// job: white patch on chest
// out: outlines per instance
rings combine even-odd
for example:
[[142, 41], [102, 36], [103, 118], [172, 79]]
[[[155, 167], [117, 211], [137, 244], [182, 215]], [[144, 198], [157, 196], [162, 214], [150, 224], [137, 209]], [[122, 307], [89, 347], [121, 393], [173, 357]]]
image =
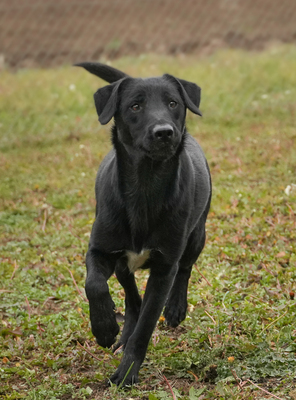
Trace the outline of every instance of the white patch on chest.
[[131, 251], [126, 251], [126, 253], [128, 260], [128, 267], [131, 273], [133, 273], [142, 266], [149, 257], [150, 255], [150, 250], [142, 250], [140, 253], [136, 253]]

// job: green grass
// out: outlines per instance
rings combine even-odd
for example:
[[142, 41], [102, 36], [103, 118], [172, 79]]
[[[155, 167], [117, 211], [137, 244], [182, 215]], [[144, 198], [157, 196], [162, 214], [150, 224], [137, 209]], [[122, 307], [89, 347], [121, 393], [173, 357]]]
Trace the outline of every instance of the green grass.
[[[174, 398], [190, 399], [263, 399], [269, 396], [251, 382], [282, 399], [296, 399], [296, 305], [294, 297], [296, 282], [296, 187], [296, 127], [296, 47], [278, 46], [261, 53], [222, 51], [202, 60], [192, 57], [176, 58], [149, 56], [116, 60], [115, 66], [134, 76], [152, 76], [167, 72], [199, 84], [202, 88], [202, 119], [188, 113], [188, 128], [202, 146], [208, 158], [213, 180], [213, 201], [207, 225], [207, 244], [192, 275], [189, 288], [189, 315], [178, 329], [168, 329], [160, 319], [140, 373], [141, 383], [128, 391], [104, 386], [104, 380], [113, 373], [121, 358], [96, 345], [89, 328], [88, 305], [75, 288], [70, 271], [82, 293], [85, 279], [84, 259], [94, 215], [94, 181], [98, 166], [110, 147], [109, 128], [99, 126], [91, 95], [103, 82], [81, 70], [67, 66], [51, 70], [22, 70], [16, 73], [4, 72], [0, 74], [0, 307], [0, 397], [4, 399], [138, 399], [161, 400]], [[116, 279], [111, 278], [110, 288], [118, 310], [123, 313], [124, 294]], [[141, 293], [145, 287], [146, 272], [137, 274]], [[286, 189], [289, 184], [292, 189], [288, 195]]]

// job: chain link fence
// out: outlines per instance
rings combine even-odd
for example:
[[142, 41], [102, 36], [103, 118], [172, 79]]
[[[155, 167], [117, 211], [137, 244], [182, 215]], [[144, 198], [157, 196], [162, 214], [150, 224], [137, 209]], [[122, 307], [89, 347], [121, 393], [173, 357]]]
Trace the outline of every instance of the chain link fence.
[[[72, 68], [67, 72], [51, 68], [63, 65], [69, 65], [81, 61], [100, 61], [105, 62], [124, 56], [136, 56], [147, 53], [167, 54], [182, 59], [179, 55], [189, 54], [198, 57], [212, 53], [217, 49], [230, 47], [254, 50], [264, 49], [271, 42], [296, 43], [296, 0], [101, 0], [0, 0], [0, 71], [2, 70], [0, 86], [0, 150], [15, 146], [21, 146], [25, 143], [48, 143], [63, 135], [78, 141], [82, 134], [87, 134], [99, 128], [92, 100], [92, 95], [99, 85], [99, 81], [90, 78], [87, 85], [79, 77], [87, 75]], [[171, 71], [170, 67], [156, 71], [151, 62], [145, 70], [149, 76]], [[251, 101], [250, 94], [240, 93], [246, 104]], [[19, 75], [12, 74], [6, 71], [20, 70]], [[38, 73], [32, 68], [41, 68]], [[20, 86], [15, 85], [16, 79]]]
[[296, 0], [137, 0], [24, 0], [0, 0], [0, 68], [47, 67], [83, 60], [99, 60], [102, 56], [110, 59], [126, 55], [137, 55], [142, 53], [153, 52], [165, 54], [196, 53], [209, 53], [218, 48], [231, 47], [260, 50], [271, 41], [296, 42]]

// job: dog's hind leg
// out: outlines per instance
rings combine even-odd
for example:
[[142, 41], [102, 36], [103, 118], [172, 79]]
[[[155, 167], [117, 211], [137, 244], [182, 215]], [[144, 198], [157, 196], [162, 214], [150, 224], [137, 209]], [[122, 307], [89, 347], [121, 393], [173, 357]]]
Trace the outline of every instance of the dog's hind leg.
[[192, 270], [192, 266], [199, 256], [205, 244], [205, 225], [203, 224], [197, 227], [191, 234], [186, 248], [179, 263], [179, 268], [167, 301], [164, 312], [164, 316], [168, 325], [172, 327], [176, 327], [185, 319], [188, 305], [187, 300], [187, 295], [188, 283]]
[[107, 254], [103, 253], [91, 246], [90, 247], [86, 255], [87, 275], [85, 289], [89, 302], [90, 316], [92, 331], [99, 345], [103, 347], [111, 347], [115, 341], [117, 335], [120, 330], [116, 321], [115, 309], [115, 305], [110, 295], [107, 281], [114, 272], [117, 260], [120, 255], [116, 254]]
[[118, 280], [123, 287], [125, 291], [125, 321], [124, 326], [121, 337], [112, 350], [115, 351], [120, 348], [124, 349], [125, 346], [129, 338], [133, 332], [138, 320], [142, 302], [142, 300], [138, 292], [137, 286], [135, 280], [134, 274], [129, 270], [127, 263], [126, 257], [122, 257], [118, 262], [116, 266], [115, 272]]

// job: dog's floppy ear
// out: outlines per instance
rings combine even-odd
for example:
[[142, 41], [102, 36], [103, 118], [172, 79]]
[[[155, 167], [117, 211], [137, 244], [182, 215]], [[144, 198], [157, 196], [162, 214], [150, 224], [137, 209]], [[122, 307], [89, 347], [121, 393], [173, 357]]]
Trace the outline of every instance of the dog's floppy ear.
[[107, 65], [99, 63], [89, 62], [81, 62], [73, 65], [85, 68], [87, 71], [93, 74], [110, 83], [112, 83], [124, 78], [128, 76], [123, 72], [117, 69]]
[[116, 111], [118, 103], [118, 91], [121, 83], [127, 79], [125, 78], [106, 86], [101, 88], [94, 94], [94, 99], [96, 108], [99, 118], [99, 122], [103, 125], [107, 124], [111, 119], [114, 115]]
[[199, 109], [201, 94], [201, 89], [197, 84], [182, 79], [178, 79], [171, 75], [165, 73], [164, 77], [170, 80], [171, 82], [175, 83], [178, 87], [184, 100], [186, 106], [189, 110], [198, 115], [202, 116], [202, 114], [200, 110]]

